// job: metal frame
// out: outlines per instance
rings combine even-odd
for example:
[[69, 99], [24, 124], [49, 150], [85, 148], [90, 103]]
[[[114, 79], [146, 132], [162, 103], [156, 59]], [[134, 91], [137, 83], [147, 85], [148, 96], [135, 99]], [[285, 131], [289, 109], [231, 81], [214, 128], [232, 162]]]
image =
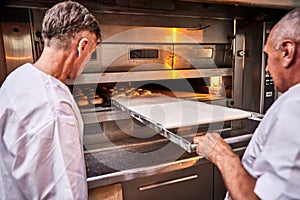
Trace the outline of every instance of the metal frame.
[[92, 84], [101, 83], [124, 82], [136, 81], [153, 80], [159, 80], [166, 79], [170, 80], [172, 79], [195, 78], [201, 77], [222, 76], [232, 76], [233, 70], [230, 68], [219, 68], [215, 69], [195, 69], [173, 70], [168, 70], [146, 71], [122, 72], [117, 72], [111, 73], [107, 72], [91, 73], [86, 73], [82, 74], [74, 80], [67, 79], [67, 85], [80, 84]]
[[[194, 144], [182, 137], [163, 127], [162, 125], [155, 122], [129, 109], [125, 106], [121, 104], [117, 101], [113, 99], [111, 99], [111, 105], [112, 105], [118, 108], [127, 113], [135, 119], [151, 128], [161, 135], [182, 148], [189, 153], [191, 153], [195, 152], [197, 145], [198, 144]], [[229, 144], [246, 141], [249, 141], [253, 134], [245, 134], [247, 135], [244, 135], [228, 138], [224, 140]], [[262, 114], [250, 112], [252, 114], [251, 115], [248, 119], [259, 121], [263, 118]]]
[[285, 1], [279, 0], [250, 0], [252, 1], [246, 0], [179, 0], [182, 1], [204, 3], [212, 3], [229, 4], [237, 6], [249, 6], [258, 7], [277, 8], [282, 8], [289, 9], [294, 7], [298, 7], [300, 4], [300, 2], [296, 1], [292, 1], [286, 0]]

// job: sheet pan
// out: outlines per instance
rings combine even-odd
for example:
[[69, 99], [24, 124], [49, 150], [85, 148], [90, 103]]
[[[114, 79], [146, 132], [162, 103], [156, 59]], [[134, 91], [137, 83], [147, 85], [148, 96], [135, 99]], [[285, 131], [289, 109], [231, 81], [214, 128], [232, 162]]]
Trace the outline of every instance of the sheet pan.
[[205, 124], [233, 120], [248, 118], [253, 118], [253, 113], [233, 108], [230, 108], [222, 106], [209, 104], [207, 103], [181, 99], [158, 94], [157, 95], [128, 97], [115, 97], [111, 98], [111, 104], [129, 113], [131, 116], [152, 128], [162, 135], [183, 148], [189, 152], [193, 152], [195, 148], [195, 145], [178, 135], [170, 131], [175, 128]]

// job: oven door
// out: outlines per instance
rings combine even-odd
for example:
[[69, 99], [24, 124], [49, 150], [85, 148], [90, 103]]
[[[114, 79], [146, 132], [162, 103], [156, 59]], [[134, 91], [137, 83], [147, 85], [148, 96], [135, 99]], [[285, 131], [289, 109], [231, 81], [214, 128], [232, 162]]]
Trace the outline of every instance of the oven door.
[[209, 44], [211, 45], [205, 44], [176, 44], [174, 47], [174, 69], [188, 69], [192, 68], [201, 69], [226, 68], [231, 68], [232, 64], [232, 58], [230, 50], [230, 44]]
[[173, 45], [163, 44], [125, 44], [103, 43], [97, 47], [96, 51], [93, 55], [84, 72], [117, 72], [138, 71], [161, 70], [167, 70], [172, 69], [173, 61]]

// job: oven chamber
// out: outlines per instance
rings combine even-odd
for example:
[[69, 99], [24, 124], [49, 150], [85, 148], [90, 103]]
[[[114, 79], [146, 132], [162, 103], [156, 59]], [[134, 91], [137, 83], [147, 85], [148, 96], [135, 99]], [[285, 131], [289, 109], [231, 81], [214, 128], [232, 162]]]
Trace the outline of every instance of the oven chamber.
[[[141, 96], [151, 92], [148, 96], [161, 94], [190, 101], [199, 101], [214, 105], [220, 105], [263, 114], [276, 98], [276, 93], [272, 88], [271, 77], [264, 73], [266, 59], [262, 49], [272, 24], [265, 21], [276, 21], [282, 14], [282, 10], [241, 7], [222, 6], [194, 3], [167, 1], [141, 4], [136, 1], [131, 1], [133, 8], [122, 11], [107, 7], [108, 11], [96, 6], [93, 10], [101, 25], [103, 41], [96, 49], [81, 76], [73, 81], [68, 80], [68, 86], [78, 101], [78, 94], [86, 96], [88, 101], [98, 96], [104, 100], [98, 104], [79, 105], [84, 122], [84, 140], [85, 156], [88, 166], [87, 179], [90, 190], [121, 182], [124, 199], [153, 199], [162, 195], [167, 199], [196, 199], [200, 195], [205, 199], [223, 199], [226, 190], [218, 170], [209, 162], [193, 153], [189, 153], [160, 135], [147, 124], [141, 122], [111, 104], [111, 97], [117, 95], [127, 95], [136, 90]], [[230, 142], [233, 149], [241, 157], [258, 122], [247, 119], [238, 120], [211, 123], [188, 127], [179, 127], [170, 131], [189, 141], [197, 134], [216, 131]], [[26, 35], [31, 38], [32, 43], [30, 48], [34, 49], [32, 59], [36, 60], [41, 52], [43, 44], [40, 37], [41, 23], [45, 9], [40, 5], [29, 6], [29, 21], [25, 24], [31, 29]], [[1, 21], [2, 37], [15, 25]], [[1, 41], [1, 56], [3, 50], [4, 60], [7, 50], [15, 48], [5, 41]], [[0, 70], [14, 68], [7, 61], [1, 65]], [[235, 139], [241, 136], [246, 140]], [[266, 18], [256, 19], [257, 16]], [[162, 114], [168, 115], [168, 111]], [[202, 14], [197, 9], [202, 10]]]

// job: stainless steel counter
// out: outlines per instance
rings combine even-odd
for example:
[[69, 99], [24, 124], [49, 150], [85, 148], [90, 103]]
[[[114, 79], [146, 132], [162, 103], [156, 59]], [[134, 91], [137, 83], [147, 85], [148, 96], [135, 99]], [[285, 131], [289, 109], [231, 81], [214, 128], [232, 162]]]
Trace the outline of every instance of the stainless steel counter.
[[[180, 147], [168, 141], [162, 141], [156, 144], [142, 145], [137, 147], [124, 150], [123, 148], [99, 152], [87, 153], [85, 156], [90, 169], [88, 172], [88, 176], [87, 180], [89, 189], [122, 182], [128, 181], [139, 178], [185, 169], [191, 167], [208, 163], [209, 161], [204, 158], [197, 155], [198, 154], [184, 152]], [[233, 146], [234, 151], [239, 155], [242, 155], [245, 149], [245, 144]], [[159, 150], [166, 147], [168, 145], [168, 150], [163, 153]]]

